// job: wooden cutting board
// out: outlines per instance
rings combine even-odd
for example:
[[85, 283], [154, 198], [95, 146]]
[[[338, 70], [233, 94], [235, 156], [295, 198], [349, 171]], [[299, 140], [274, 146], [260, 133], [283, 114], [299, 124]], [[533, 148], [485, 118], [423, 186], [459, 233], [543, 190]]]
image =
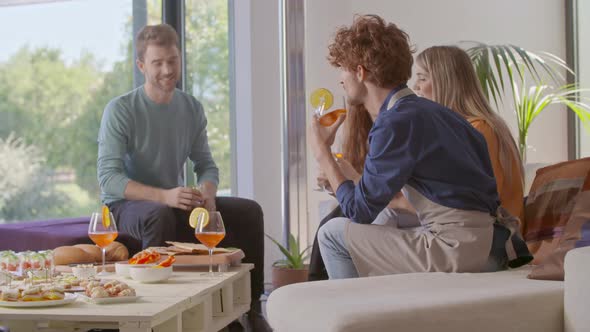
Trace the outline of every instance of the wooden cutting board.
[[[166, 243], [172, 245], [168, 247], [150, 247], [162, 255], [162, 259], [166, 259], [170, 255], [175, 255], [176, 259], [174, 265], [208, 265], [209, 263], [208, 249], [203, 244], [166, 241]], [[245, 255], [241, 249], [233, 248], [215, 248], [213, 252], [212, 261], [213, 265], [227, 264], [228, 265], [238, 265]]]

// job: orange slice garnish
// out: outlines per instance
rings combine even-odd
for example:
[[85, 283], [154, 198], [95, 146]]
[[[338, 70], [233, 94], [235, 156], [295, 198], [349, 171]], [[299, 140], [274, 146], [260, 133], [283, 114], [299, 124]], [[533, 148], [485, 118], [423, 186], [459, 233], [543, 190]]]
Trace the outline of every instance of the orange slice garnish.
[[328, 89], [324, 88], [318, 88], [312, 92], [310, 96], [310, 100], [311, 106], [315, 109], [321, 108], [325, 110], [329, 109], [333, 104], [333, 95]]
[[110, 216], [110, 212], [108, 206], [104, 205], [102, 208], [102, 224], [105, 229], [107, 229], [110, 227], [111, 221]]
[[202, 227], [205, 227], [209, 222], [209, 214], [207, 209], [200, 207], [196, 207], [198, 208], [193, 209], [189, 217], [189, 224], [192, 228], [196, 228], [199, 218], [204, 218], [203, 222], [202, 223]]

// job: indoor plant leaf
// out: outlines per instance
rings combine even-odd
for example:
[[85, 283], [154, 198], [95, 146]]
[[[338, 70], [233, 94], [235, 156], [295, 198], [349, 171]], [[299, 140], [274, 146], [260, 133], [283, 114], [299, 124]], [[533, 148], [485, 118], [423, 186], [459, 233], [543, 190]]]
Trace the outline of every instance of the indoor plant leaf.
[[293, 269], [304, 269], [304, 262], [307, 257], [305, 254], [311, 247], [310, 245], [302, 251], [300, 251], [300, 245], [298, 240], [291, 234], [289, 234], [289, 249], [286, 248], [273, 238], [267, 234], [266, 235], [269, 239], [278, 246], [280, 251], [285, 257], [285, 259], [276, 262], [272, 265], [275, 266], [287, 267]]

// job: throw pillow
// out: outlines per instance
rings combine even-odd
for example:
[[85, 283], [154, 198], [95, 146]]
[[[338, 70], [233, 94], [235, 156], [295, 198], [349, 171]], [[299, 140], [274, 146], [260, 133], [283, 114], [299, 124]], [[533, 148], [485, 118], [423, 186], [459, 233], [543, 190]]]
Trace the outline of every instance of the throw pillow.
[[532, 264], [539, 264], [557, 248], [565, 226], [570, 218], [571, 212], [574, 206], [576, 196], [580, 193], [590, 170], [590, 157], [577, 160], [564, 162], [546, 167], [538, 170], [525, 204], [524, 219], [524, 238], [531, 252], [535, 258]]
[[569, 250], [580, 247], [590, 246], [590, 176], [588, 176], [585, 182], [583, 190], [576, 198], [574, 207], [571, 213], [571, 216], [566, 225], [562, 237], [556, 250], [544, 259], [543, 263], [534, 267], [528, 277], [532, 279], [553, 280], [564, 280], [564, 260], [566, 255]]

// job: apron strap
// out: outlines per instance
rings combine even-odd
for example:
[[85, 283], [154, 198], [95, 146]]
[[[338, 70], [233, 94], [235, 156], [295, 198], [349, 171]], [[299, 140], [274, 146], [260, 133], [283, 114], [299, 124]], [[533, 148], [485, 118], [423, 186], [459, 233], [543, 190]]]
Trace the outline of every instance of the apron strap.
[[398, 100], [402, 98], [410, 95], [414, 95], [414, 92], [410, 89], [406, 87], [407, 88], [404, 88], [394, 94], [389, 101], [387, 108], [387, 110], [390, 110], [395, 104]]
[[505, 247], [509, 262], [510, 261], [515, 260], [518, 256], [512, 242], [513, 236], [518, 233], [519, 227], [518, 223], [519, 221], [518, 217], [512, 216], [503, 206], [499, 206], [497, 210], [496, 217], [496, 222], [505, 227], [510, 231], [510, 236], [506, 242]]

